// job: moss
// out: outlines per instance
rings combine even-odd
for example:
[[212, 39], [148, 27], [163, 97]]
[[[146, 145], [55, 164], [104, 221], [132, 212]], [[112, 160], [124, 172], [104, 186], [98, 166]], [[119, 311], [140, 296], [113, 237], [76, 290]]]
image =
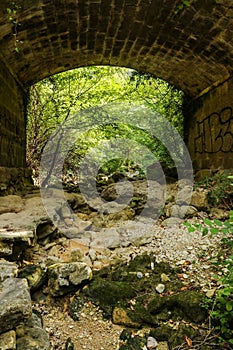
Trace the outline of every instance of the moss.
[[103, 279], [98, 278], [91, 283], [85, 291], [85, 294], [90, 297], [102, 308], [105, 313], [105, 316], [111, 316], [113, 308], [120, 302], [129, 300], [136, 296], [136, 292], [132, 286], [129, 283], [116, 281], [107, 281]]
[[155, 295], [151, 301], [148, 306], [148, 311], [153, 315], [157, 315], [157, 321], [161, 320], [165, 321], [171, 319], [184, 319], [187, 321], [195, 322], [196, 323], [201, 322], [205, 320], [207, 316], [206, 310], [201, 307], [203, 296], [202, 294], [194, 291], [184, 291], [186, 292], [181, 292], [177, 294], [168, 296], [160, 297]]
[[150, 335], [157, 339], [159, 341], [168, 341], [170, 348], [174, 349], [173, 348], [180, 345], [184, 343], [185, 336], [193, 340], [200, 340], [201, 338], [199, 331], [194, 329], [193, 327], [182, 323], [180, 323], [177, 329], [173, 329], [171, 326], [167, 325], [163, 325], [154, 329], [150, 331]]

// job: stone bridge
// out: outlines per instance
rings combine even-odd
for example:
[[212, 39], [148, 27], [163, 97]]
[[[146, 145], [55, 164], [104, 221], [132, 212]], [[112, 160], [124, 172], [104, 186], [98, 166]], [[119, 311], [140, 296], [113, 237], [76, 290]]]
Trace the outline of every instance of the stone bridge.
[[10, 0], [1, 0], [0, 8], [0, 167], [6, 169], [25, 169], [25, 138], [26, 108], [29, 86], [44, 78], [69, 69], [90, 65], [114, 65], [128, 67], [151, 73], [182, 89], [186, 96], [184, 108], [185, 118], [185, 141], [188, 146], [195, 169], [233, 168], [233, 81], [232, 77], [233, 67], [233, 0], [190, 0], [190, 6], [183, 5], [183, 0]]

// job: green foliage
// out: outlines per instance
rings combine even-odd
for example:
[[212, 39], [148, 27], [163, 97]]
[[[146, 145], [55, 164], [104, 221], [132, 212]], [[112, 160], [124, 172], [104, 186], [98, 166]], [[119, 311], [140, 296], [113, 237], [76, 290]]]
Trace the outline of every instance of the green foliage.
[[232, 332], [233, 326], [233, 263], [233, 255], [229, 254], [232, 251], [233, 241], [233, 210], [231, 213], [231, 217], [229, 221], [222, 222], [218, 220], [213, 220], [213, 221], [205, 219], [204, 224], [192, 225], [186, 223], [190, 232], [197, 230], [199, 230], [205, 235], [210, 232], [212, 234], [222, 233], [227, 236], [221, 240], [222, 242], [229, 247], [228, 256], [223, 263], [220, 259], [214, 264], [217, 265], [218, 271], [222, 271], [222, 278], [218, 281], [221, 288], [217, 291], [215, 299], [213, 303], [205, 303], [205, 306], [209, 308], [211, 317], [215, 326], [216, 330], [220, 332], [220, 341], [226, 341], [233, 345], [233, 336]]
[[19, 45], [23, 43], [22, 41], [18, 39], [18, 29], [21, 24], [19, 23], [18, 14], [18, 10], [22, 7], [15, 1], [9, 1], [9, 5], [6, 9], [7, 14], [9, 15], [8, 19], [12, 25], [13, 27], [13, 34], [15, 42], [15, 49], [14, 47], [15, 52], [19, 53], [20, 51]]
[[211, 206], [216, 207], [223, 208], [227, 208], [229, 209], [233, 207], [233, 188], [231, 178], [227, 172], [218, 172], [211, 177], [207, 177], [195, 185], [196, 188], [201, 187], [207, 189], [208, 189], [208, 201]]
[[[41, 154], [46, 143], [55, 130], [71, 116], [76, 113], [96, 106], [100, 106], [115, 102], [124, 102], [138, 104], [143, 104], [167, 118], [181, 134], [183, 130], [182, 99], [182, 93], [167, 83], [148, 74], [136, 72], [135, 70], [117, 67], [105, 66], [92, 66], [77, 69], [52, 76], [43, 80], [31, 87], [30, 101], [28, 107], [27, 130], [27, 162], [37, 176]], [[155, 154], [158, 159], [166, 162], [169, 167], [172, 161], [166, 149], [158, 140], [142, 130], [130, 125], [117, 124], [105, 125], [101, 118], [100, 125], [82, 134], [70, 151], [66, 160], [65, 169], [71, 173], [75, 173], [81, 160], [89, 149], [96, 146], [102, 140], [108, 140], [121, 137], [129, 138], [148, 147]], [[118, 166], [129, 166], [122, 159], [121, 162], [117, 161], [108, 162], [106, 172], [115, 172]], [[79, 120], [80, 126], [85, 125], [85, 113], [83, 113], [83, 119]], [[130, 149], [124, 151], [130, 153]]]
[[189, 7], [190, 5], [190, 0], [181, 0], [181, 3], [178, 4], [176, 9], [175, 14], [179, 13], [180, 11], [184, 10], [185, 7]]
[[[232, 331], [233, 327], [233, 257], [232, 253], [233, 241], [233, 211], [230, 211], [230, 219], [223, 222], [219, 220], [212, 220], [204, 219], [202, 224], [195, 224], [185, 223], [190, 233], [196, 230], [201, 231], [203, 235], [212, 234], [223, 234], [222, 242], [226, 249], [225, 256], [225, 260], [218, 259], [215, 264], [222, 275], [221, 279], [218, 281], [219, 287], [214, 300], [213, 305], [205, 299], [204, 302], [205, 307], [209, 308], [210, 312], [210, 316], [215, 326], [216, 330], [220, 332], [219, 340], [223, 342], [227, 341], [228, 343], [233, 345], [233, 335]], [[232, 181], [233, 176], [228, 176], [228, 181]], [[227, 180], [226, 178], [221, 176], [221, 179]], [[222, 188], [219, 192], [222, 193]]]
[[220, 341], [226, 340], [233, 345], [233, 336], [232, 332], [233, 326], [233, 256], [232, 256], [229, 264], [230, 270], [229, 275], [224, 277], [225, 283], [217, 293], [213, 306], [213, 311], [211, 311], [210, 315], [214, 321], [216, 325], [216, 329], [220, 331], [221, 336]]

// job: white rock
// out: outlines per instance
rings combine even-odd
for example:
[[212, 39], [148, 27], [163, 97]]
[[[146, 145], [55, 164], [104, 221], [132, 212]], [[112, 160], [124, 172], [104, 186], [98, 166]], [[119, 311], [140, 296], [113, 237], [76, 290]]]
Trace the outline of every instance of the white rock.
[[157, 349], [155, 348], [159, 345], [158, 344], [157, 340], [153, 337], [149, 336], [147, 340], [147, 348], [150, 349]]
[[165, 285], [163, 284], [158, 284], [156, 287], [156, 291], [160, 294], [164, 292], [165, 289]]

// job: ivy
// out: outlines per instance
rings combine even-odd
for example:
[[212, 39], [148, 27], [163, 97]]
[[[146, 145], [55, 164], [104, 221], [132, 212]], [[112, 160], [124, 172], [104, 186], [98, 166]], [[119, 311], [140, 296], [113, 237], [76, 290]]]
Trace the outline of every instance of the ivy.
[[6, 8], [6, 11], [8, 15], [8, 19], [9, 21], [13, 26], [13, 34], [15, 41], [15, 46], [14, 51], [17, 53], [21, 52], [20, 51], [19, 45], [23, 43], [22, 41], [18, 39], [18, 31], [20, 24], [18, 18], [18, 12], [21, 7], [18, 3], [14, 1], [10, 1], [9, 3], [9, 7]]
[[175, 9], [175, 14], [177, 14], [185, 9], [185, 7], [189, 7], [190, 5], [190, 0], [182, 0], [180, 4], [178, 4], [176, 10]]

